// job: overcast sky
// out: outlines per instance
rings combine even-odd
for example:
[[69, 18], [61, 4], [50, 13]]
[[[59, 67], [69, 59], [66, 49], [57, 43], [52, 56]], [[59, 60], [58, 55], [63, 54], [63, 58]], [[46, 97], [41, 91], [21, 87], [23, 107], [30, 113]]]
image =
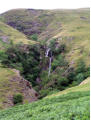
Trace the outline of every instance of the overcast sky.
[[42, 9], [56, 9], [61, 8], [59, 9], [63, 8], [70, 9], [79, 8], [90, 7], [91, 5], [91, 0], [0, 0], [0, 13], [2, 13], [6, 11], [11, 9], [22, 8], [27, 8]]

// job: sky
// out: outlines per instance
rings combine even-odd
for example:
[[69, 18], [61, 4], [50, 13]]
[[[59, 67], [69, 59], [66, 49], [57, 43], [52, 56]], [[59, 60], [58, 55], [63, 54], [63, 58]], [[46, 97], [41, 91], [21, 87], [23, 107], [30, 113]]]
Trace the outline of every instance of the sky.
[[21, 8], [26, 8], [41, 9], [71, 9], [89, 7], [91, 6], [91, 0], [0, 0], [0, 13], [2, 13], [12, 9]]

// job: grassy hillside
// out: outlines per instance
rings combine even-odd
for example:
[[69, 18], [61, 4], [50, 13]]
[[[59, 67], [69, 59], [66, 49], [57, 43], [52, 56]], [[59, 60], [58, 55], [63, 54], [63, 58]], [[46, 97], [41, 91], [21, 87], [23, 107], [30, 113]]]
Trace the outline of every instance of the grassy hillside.
[[90, 89], [90, 78], [88, 78], [82, 82], [77, 86], [73, 87], [67, 89], [56, 93], [57, 94], [52, 94], [52, 95], [45, 97], [48, 98], [56, 96], [59, 96], [65, 94], [67, 94], [71, 92], [84, 91], [89, 91]]
[[[6, 95], [8, 92], [9, 85], [9, 81], [15, 74], [11, 69], [7, 68], [3, 68], [1, 64], [0, 67], [0, 99], [1, 97], [0, 102], [0, 109], [4, 107], [3, 103], [6, 99]], [[7, 83], [7, 84], [6, 85], [6, 83]]]
[[36, 93], [34, 89], [33, 90], [31, 85], [31, 90], [28, 85], [27, 87], [27, 81], [22, 78], [17, 70], [3, 67], [0, 63], [0, 109], [6, 108], [10, 107], [14, 105], [13, 102], [13, 96], [17, 94], [21, 94], [23, 97], [23, 103], [27, 103], [29, 102], [36, 101], [37, 99], [37, 97], [35, 95]]
[[9, 46], [9, 45], [12, 41], [14, 44], [21, 43], [26, 44], [31, 43], [31, 44], [35, 42], [30, 40], [31, 41], [29, 41], [26, 36], [22, 33], [18, 31], [15, 29], [14, 29], [11, 27], [2, 22], [0, 22], [0, 49], [2, 49], [8, 46]]
[[13, 96], [19, 94], [21, 94], [23, 97], [23, 103], [27, 103], [32, 102], [37, 100], [37, 98], [35, 94], [36, 94], [36, 92], [32, 87], [31, 85], [31, 90], [28, 85], [27, 87], [27, 81], [25, 81], [22, 77], [18, 75], [16, 70], [11, 70], [13, 69], [3, 67], [0, 63], [0, 109], [3, 109], [14, 106], [13, 100]]
[[[15, 73], [17, 72], [9, 68], [7, 68], [1, 64], [1, 62], [3, 58], [4, 57], [6, 56], [4, 52], [7, 48], [11, 46], [13, 42], [13, 45], [18, 44], [34, 44], [35, 42], [31, 40], [28, 40], [26, 36], [22, 33], [15, 29], [0, 21], [0, 109], [9, 107], [13, 105], [12, 100], [13, 95], [16, 93], [21, 93], [22, 95], [22, 89], [26, 88], [24, 86], [19, 84], [19, 81], [22, 79]], [[32, 96], [27, 93], [29, 96], [30, 97], [26, 97], [25, 95], [24, 102], [26, 101], [28, 102], [31, 100], [32, 100], [30, 96]], [[30, 94], [33, 93], [31, 94], [35, 94], [30, 91]], [[11, 79], [15, 79], [15, 81], [14, 81]], [[34, 96], [33, 98], [35, 99]]]
[[67, 53], [66, 57], [69, 61], [71, 65], [75, 65], [76, 64], [78, 59], [82, 58], [86, 63], [88, 66], [89, 64], [89, 48], [90, 30], [90, 9], [88, 8], [83, 8], [85, 9], [67, 10], [42, 10], [24, 9], [17, 9], [9, 11], [1, 15], [1, 20], [4, 21], [4, 22], [27, 35], [28, 38], [31, 38], [31, 35], [33, 35], [37, 34], [38, 36], [38, 40], [42, 42], [45, 41], [49, 41], [54, 38], [57, 38], [60, 44], [62, 44], [63, 41], [68, 47], [67, 49]]
[[[65, 10], [44, 10], [22, 9], [16, 9], [8, 11], [0, 15], [0, 61], [4, 66], [0, 65], [0, 95], [3, 99], [0, 99], [0, 108], [6, 108], [9, 106], [13, 106], [11, 101], [13, 94], [19, 92], [24, 96], [24, 103], [33, 101], [37, 100], [34, 90], [30, 91], [30, 89], [25, 90], [27, 86], [23, 86], [27, 83], [23, 81], [22, 77], [17, 75], [15, 71], [5, 67], [5, 66], [13, 68], [20, 70], [21, 75], [26, 78], [30, 82], [31, 82], [35, 90], [39, 92], [40, 98], [42, 98], [49, 94], [53, 92], [57, 92], [57, 93], [49, 96], [35, 103], [22, 106], [17, 106], [8, 110], [0, 112], [0, 116], [1, 120], [9, 120], [20, 119], [24, 120], [28, 119], [35, 120], [61, 120], [59, 119], [68, 120], [89, 120], [89, 72], [89, 58], [90, 54], [89, 47], [90, 41], [89, 43], [90, 35], [90, 11], [88, 7], [87, 9]], [[51, 59], [51, 67], [50, 76], [48, 76], [48, 72], [50, 63], [50, 57]], [[48, 57], [45, 56], [45, 54], [48, 49], [50, 46], [50, 53]], [[14, 43], [14, 46], [10, 47], [7, 51], [3, 52], [3, 49], [8, 47]], [[39, 43], [32, 46], [28, 46], [23, 44], [32, 44], [34, 43]], [[22, 42], [22, 46], [15, 46], [17, 44], [21, 45]], [[78, 86], [74, 86], [80, 83], [83, 82]], [[86, 80], [82, 82], [85, 78]]]
[[[31, 104], [20, 105], [6, 110], [0, 111], [0, 119], [3, 120], [21, 120], [19, 119], [26, 120], [58, 120], [89, 120], [90, 113], [89, 112], [89, 88], [88, 90], [85, 86], [89, 87], [89, 77], [88, 80], [87, 80], [79, 86], [77, 86], [79, 89], [78, 91], [75, 91], [76, 87], [74, 87], [72, 88], [71, 89], [70, 93], [68, 88], [66, 91], [66, 95], [64, 91], [63, 94], [62, 95], [60, 91], [60, 94], [57, 96], [49, 97]], [[80, 89], [82, 89], [83, 87], [83, 91], [80, 90]]]
[[66, 59], [69, 60], [71, 66], [73, 62], [73, 65], [77, 63], [77, 60], [81, 58], [85, 61], [88, 66], [89, 64], [89, 47], [90, 31], [90, 22], [89, 13], [89, 9], [79, 9], [77, 10], [58, 10], [50, 11], [50, 13], [54, 15], [54, 19], [52, 20], [51, 24], [47, 24], [49, 25], [47, 26], [45, 31], [40, 34], [39, 37], [40, 40], [45, 40], [43, 39], [47, 38], [49, 42], [52, 38], [57, 38], [59, 43], [61, 44], [64, 43], [67, 45], [67, 50]]

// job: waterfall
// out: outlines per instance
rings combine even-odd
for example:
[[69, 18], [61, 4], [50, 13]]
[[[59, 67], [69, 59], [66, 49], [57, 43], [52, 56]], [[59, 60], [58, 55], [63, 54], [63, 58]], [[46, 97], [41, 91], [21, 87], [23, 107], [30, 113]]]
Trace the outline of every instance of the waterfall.
[[45, 54], [46, 54], [46, 57], [48, 57], [50, 49], [51, 48], [48, 48]]
[[50, 75], [51, 69], [52, 56], [52, 52], [51, 52], [50, 48], [48, 48], [45, 54], [46, 57], [49, 57], [49, 66], [48, 77]]
[[49, 66], [48, 77], [50, 75], [51, 69], [51, 62], [52, 58], [50, 56], [49, 62]]

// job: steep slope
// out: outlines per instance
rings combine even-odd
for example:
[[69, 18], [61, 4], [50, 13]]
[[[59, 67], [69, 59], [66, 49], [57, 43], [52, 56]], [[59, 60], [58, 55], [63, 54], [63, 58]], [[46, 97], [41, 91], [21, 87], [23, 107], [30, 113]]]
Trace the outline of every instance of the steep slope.
[[18, 73], [17, 75], [17, 71], [9, 68], [7, 68], [1, 64], [1, 55], [2, 57], [4, 52], [13, 42], [13, 45], [18, 44], [34, 44], [35, 42], [31, 40], [28, 40], [26, 36], [22, 33], [15, 29], [14, 29], [11, 27], [2, 22], [0, 22], [0, 109], [2, 108], [6, 108], [14, 105], [13, 102], [13, 95], [19, 93], [21, 93], [22, 94], [24, 98], [23, 102], [25, 103], [26, 102], [31, 102], [37, 100], [37, 96], [35, 95], [36, 93], [34, 89], [33, 90], [31, 85], [31, 90], [27, 85], [27, 81], [22, 78]]
[[[36, 83], [37, 79], [39, 83], [35, 86], [35, 88], [38, 92], [40, 89], [40, 93], [41, 95], [44, 91], [44, 95], [52, 90], [58, 89], [62, 90], [65, 89], [70, 86], [71, 83], [74, 87], [74, 81], [78, 83], [83, 80], [89, 76], [89, 55], [90, 57], [89, 48], [89, 43], [90, 35], [89, 37], [90, 32], [89, 27], [89, 9], [66, 10], [43, 10], [23, 9], [16, 9], [7, 12], [1, 15], [0, 16], [0, 20], [3, 22], [0, 22], [0, 27], [1, 25], [0, 32], [0, 41], [1, 53], [3, 48], [6, 48], [11, 40], [15, 43], [19, 43], [23, 42], [23, 44], [32, 44], [36, 42], [37, 40], [41, 47], [40, 51], [41, 55], [39, 59], [40, 63], [40, 67], [38, 65], [32, 74], [36, 73], [39, 68], [42, 72], [39, 73], [38, 78], [36, 78], [34, 82]], [[54, 68], [57, 64], [57, 66], [55, 70], [51, 70], [51, 74], [49, 78], [48, 75], [48, 70], [49, 60], [50, 56], [46, 57], [45, 56], [45, 50], [46, 52], [48, 46], [46, 45], [50, 44], [53, 39], [55, 40], [59, 47], [60, 46], [64, 44], [66, 46], [65, 51], [61, 52], [58, 53], [58, 56], [53, 54], [52, 63], [54, 64]], [[80, 86], [78, 88], [78, 86], [74, 88], [67, 89], [67, 91], [72, 91], [72, 92], [76, 91], [72, 89], [78, 89], [77, 93], [73, 93], [79, 96], [80, 92], [84, 98], [88, 93], [84, 94], [82, 91], [85, 91], [85, 88]], [[28, 61], [26, 59], [27, 54], [24, 59], [27, 67], [26, 71], [23, 73], [27, 75], [27, 74], [30, 69], [30, 64], [28, 64], [33, 62], [33, 65], [35, 65], [33, 61], [31, 55]], [[76, 66], [80, 59], [81, 60], [85, 62], [86, 66], [86, 68], [84, 67], [85, 65], [82, 66], [82, 61], [81, 62], [81, 68], [80, 72], [72, 71], [78, 68], [77, 67], [80, 69], [80, 66]], [[31, 81], [32, 81], [32, 75], [28, 75], [27, 78]], [[7, 76], [8, 73], [3, 74], [5, 75], [1, 74], [1, 77]], [[66, 72], [64, 71], [67, 71], [69, 76], [62, 74]], [[7, 69], [5, 67], [4, 69], [2, 65], [1, 70], [2, 71]], [[20, 58], [19, 55], [17, 56], [13, 58]], [[17, 65], [21, 67], [21, 62]], [[9, 75], [13, 78], [13, 73]], [[68, 95], [71, 100], [71, 96], [69, 93]], [[32, 36], [33, 37], [34, 37], [33, 41], [31, 41]], [[11, 79], [7, 77], [8, 80], [12, 81]], [[12, 59], [10, 62], [14, 64]], [[58, 93], [59, 97], [62, 93]], [[88, 86], [87, 88], [86, 86], [87, 91], [89, 90]], [[71, 79], [70, 75], [74, 75], [72, 77]], [[66, 91], [61, 92], [64, 94]], [[18, 79], [19, 82], [22, 79]], [[54, 51], [56, 50], [54, 46]], [[18, 61], [18, 59], [16, 63], [20, 62]], [[71, 72], [75, 72], [76, 76], [75, 74]], [[17, 75], [16, 77], [16, 82], [17, 80]], [[26, 86], [21, 86], [25, 88]], [[38, 50], [35, 47], [36, 51]], [[33, 53], [30, 50], [31, 54]], [[59, 88], [56, 87], [59, 85]], [[88, 102], [87, 97], [85, 103], [87, 100]], [[67, 61], [67, 65], [66, 63], [65, 61]], [[73, 69], [69, 68], [73, 67]], [[81, 88], [81, 92], [79, 89]], [[22, 93], [22, 89], [20, 92]], [[84, 101], [83, 99], [82, 97], [82, 101]], [[80, 103], [82, 102], [78, 100]], [[63, 66], [61, 65], [64, 64]], [[41, 73], [44, 72], [43, 74]], [[78, 80], [76, 79], [79, 78]], [[52, 95], [55, 96], [57, 95]], [[50, 97], [52, 96], [47, 96]]]
[[72, 65], [76, 64], [78, 59], [82, 58], [86, 63], [88, 66], [89, 64], [89, 44], [90, 32], [89, 28], [90, 22], [90, 16], [89, 14], [90, 12], [88, 8], [83, 8], [85, 9], [67, 10], [43, 10], [25, 9], [17, 9], [9, 11], [1, 15], [1, 19], [6, 23], [11, 26], [26, 34], [28, 38], [31, 38], [31, 35], [33, 35], [37, 34], [38, 36], [39, 41], [49, 41], [54, 38], [56, 38], [59, 42], [60, 44], [64, 43], [68, 46], [67, 51], [67, 61], [68, 59], [71, 65]]
[[21, 93], [23, 97], [23, 103], [35, 101], [37, 100], [37, 98], [36, 94], [37, 94], [35, 90], [31, 88], [33, 87], [30, 85], [30, 83], [20, 76], [19, 71], [15, 70], [16, 69], [4, 68], [1, 64], [0, 66], [0, 109], [9, 107], [14, 105], [13, 102], [13, 96], [17, 94]]
[[56, 93], [57, 94], [53, 94], [51, 95], [46, 97], [46, 98], [50, 98], [54, 96], [61, 96], [59, 95], [67, 94], [71, 92], [84, 91], [89, 91], [90, 89], [90, 85], [89, 87], [90, 83], [90, 78], [88, 77], [87, 79], [82, 82], [77, 86], [73, 87], [67, 89]]
[[32, 45], [34, 42], [35, 41], [28, 40], [24, 34], [19, 32], [19, 31], [16, 30], [2, 22], [0, 22], [0, 49], [2, 49], [8, 46], [10, 46], [8, 45], [12, 42], [15, 44], [20, 43], [27, 44], [31, 43]]
[[[89, 87], [89, 80], [86, 81], [88, 82], [84, 82], [84, 84], [76, 87], [80, 87], [79, 88], [78, 92], [74, 91], [74, 90], [67, 93], [68, 94], [62, 94], [64, 95], [59, 94], [59, 96], [55, 96], [41, 100], [31, 104], [27, 104], [14, 107], [13, 108], [2, 111], [0, 111], [0, 119], [3, 120], [14, 120], [18, 119], [27, 120], [59, 120], [74, 120], [72, 119], [79, 120], [88, 120], [90, 119], [89, 112], [89, 89], [87, 89], [83, 86], [85, 85]], [[83, 88], [83, 91], [80, 91], [80, 88]], [[71, 89], [76, 89], [74, 88], [73, 88]]]
[[[41, 10], [25, 9], [17, 9], [9, 11], [4, 14], [2, 14], [1, 19], [2, 20], [8, 24], [9, 25], [21, 31], [27, 35], [34, 34], [36, 34], [34, 33], [40, 34], [47, 25], [46, 21], [48, 18], [50, 21], [50, 19], [47, 15], [47, 19], [45, 19], [45, 18], [40, 15], [47, 13], [45, 12], [47, 11]], [[42, 17], [42, 19], [40, 18]]]

